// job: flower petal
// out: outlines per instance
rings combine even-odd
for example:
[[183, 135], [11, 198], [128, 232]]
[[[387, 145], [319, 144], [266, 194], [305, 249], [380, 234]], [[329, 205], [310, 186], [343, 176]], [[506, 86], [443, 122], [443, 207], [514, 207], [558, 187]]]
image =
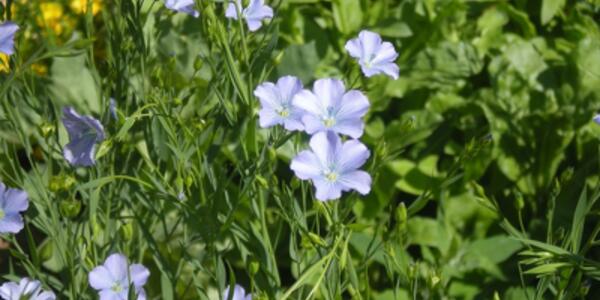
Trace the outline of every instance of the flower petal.
[[35, 300], [54, 300], [56, 299], [56, 295], [52, 292], [48, 291], [44, 291], [35, 298]]
[[88, 281], [91, 287], [97, 290], [110, 289], [116, 280], [105, 266], [99, 266], [90, 271], [88, 277]]
[[140, 264], [132, 264], [130, 267], [129, 273], [131, 281], [134, 285], [136, 288], [140, 288], [144, 285], [145, 285], [147, 281], [150, 274], [149, 270], [144, 266]]
[[27, 192], [17, 189], [10, 188], [5, 191], [4, 195], [1, 195], [5, 198], [3, 204], [0, 204], [0, 208], [7, 214], [13, 214], [27, 210], [29, 202]]
[[21, 231], [23, 229], [24, 225], [23, 220], [20, 214], [7, 214], [1, 219], [0, 220], [0, 233], [17, 233]]
[[284, 76], [279, 78], [276, 84], [278, 90], [279, 90], [281, 98], [281, 103], [286, 104], [291, 104], [294, 96], [303, 89], [303, 85], [301, 81], [297, 77], [291, 76]]
[[315, 155], [319, 160], [322, 166], [328, 166], [332, 164], [336, 161], [338, 150], [342, 148], [341, 139], [333, 132], [329, 131], [327, 132], [319, 132], [312, 136], [309, 143], [310, 147]]
[[360, 41], [357, 37], [356, 39], [352, 39], [346, 42], [345, 49], [347, 50], [351, 57], [357, 58], [361, 58], [362, 56], [362, 46]]
[[300, 121], [302, 115], [295, 112], [293, 112], [291, 116], [284, 120], [284, 128], [289, 131], [293, 131], [297, 130], [299, 131], [304, 130], [304, 126], [302, 122]]
[[350, 171], [353, 171], [361, 167], [366, 162], [370, 155], [370, 152], [366, 146], [357, 140], [349, 140], [343, 144], [340, 153], [338, 161], [338, 166], [340, 173], [344, 174]]
[[0, 288], [0, 297], [2, 297], [2, 299], [6, 299], [11, 300], [18, 296], [20, 296], [20, 291], [19, 286], [17, 283], [13, 282], [4, 282]]
[[389, 76], [395, 80], [398, 79], [399, 75], [399, 66], [394, 63], [390, 63], [388, 64], [380, 65], [376, 66], [376, 68], [385, 74]]
[[66, 160], [72, 165], [77, 166], [91, 166], [95, 164], [95, 137], [91, 136], [79, 138], [73, 140], [64, 147], [63, 151], [63, 155]]
[[265, 128], [271, 127], [275, 125], [280, 124], [282, 123], [282, 119], [278, 113], [271, 109], [264, 108], [259, 111], [259, 123], [260, 127]]
[[40, 282], [36, 280], [32, 280], [26, 277], [21, 279], [19, 283], [19, 287], [21, 295], [32, 295], [36, 294], [40, 291], [41, 287], [41, 282]]
[[302, 122], [304, 126], [304, 130], [309, 134], [311, 135], [317, 132], [322, 131], [326, 131], [327, 129], [323, 124], [322, 120], [316, 116], [311, 114], [306, 114], [302, 116]]
[[265, 82], [260, 85], [254, 90], [254, 94], [259, 100], [263, 108], [268, 108], [273, 110], [277, 110], [282, 108], [282, 101], [280, 93], [277, 86], [270, 82]]
[[363, 51], [362, 56], [364, 58], [368, 58], [374, 55], [378, 50], [382, 42], [380, 35], [374, 32], [364, 30], [359, 33], [359, 38], [361, 42]]
[[313, 152], [306, 150], [299, 153], [296, 157], [292, 159], [290, 167], [294, 172], [297, 177], [303, 180], [310, 179], [321, 175], [322, 171], [322, 166], [319, 160]]
[[395, 49], [393, 45], [389, 42], [383, 42], [379, 48], [379, 49], [372, 61], [371, 60], [372, 64], [387, 63], [393, 63], [396, 59], [398, 56], [398, 54]]
[[117, 293], [114, 292], [110, 289], [104, 289], [99, 292], [100, 300], [127, 300], [127, 297], [122, 297]]
[[344, 190], [348, 190], [352, 189], [358, 191], [360, 194], [365, 195], [369, 193], [371, 189], [371, 182], [372, 180], [370, 175], [364, 171], [358, 170], [352, 172], [346, 173], [341, 175], [338, 181], [343, 187]]
[[232, 296], [230, 294], [231, 290], [231, 286], [229, 286], [224, 290], [223, 295], [223, 299], [226, 300], [230, 298], [230, 295], [232, 300], [244, 300], [247, 298], [245, 290], [242, 286], [236, 284], [234, 287]]
[[0, 52], [5, 54], [10, 55], [14, 54], [14, 37], [15, 33], [19, 30], [19, 26], [13, 22], [8, 21], [0, 24]]
[[316, 198], [320, 201], [334, 200], [340, 198], [341, 196], [342, 187], [338, 184], [330, 181], [322, 177], [313, 180], [313, 183], [316, 189]]
[[112, 278], [117, 281], [126, 281], [128, 274], [128, 264], [127, 259], [124, 255], [119, 253], [116, 253], [109, 256], [105, 261], [104, 265], [111, 275]]
[[360, 119], [348, 119], [344, 120], [340, 120], [334, 125], [332, 129], [337, 132], [341, 134], [349, 136], [355, 139], [360, 138], [364, 131], [364, 122]]
[[355, 119], [359, 119], [364, 116], [367, 112], [369, 108], [370, 104], [366, 96], [361, 92], [356, 90], [352, 90], [344, 94], [339, 109], [336, 116], [339, 120]]
[[[241, 5], [240, 0], [236, 0], [235, 3], [232, 1], [230, 1], [227, 7], [225, 14], [226, 17], [229, 18], [236, 20], [238, 19], [238, 9], [241, 13], [242, 12], [242, 8]], [[237, 7], [236, 9], [236, 5], [237, 3]]]
[[165, 5], [168, 8], [172, 10], [180, 12], [189, 14], [195, 17], [199, 17], [199, 12], [194, 9], [195, 5], [194, 0], [166, 0]]
[[326, 78], [317, 80], [314, 84], [313, 90], [320, 103], [320, 106], [324, 108], [331, 107], [337, 107], [339, 104], [345, 91], [344, 83], [340, 80], [331, 78]]
[[324, 107], [320, 101], [315, 94], [308, 90], [302, 90], [293, 97], [292, 104], [298, 108], [315, 115], [321, 115], [324, 111]]

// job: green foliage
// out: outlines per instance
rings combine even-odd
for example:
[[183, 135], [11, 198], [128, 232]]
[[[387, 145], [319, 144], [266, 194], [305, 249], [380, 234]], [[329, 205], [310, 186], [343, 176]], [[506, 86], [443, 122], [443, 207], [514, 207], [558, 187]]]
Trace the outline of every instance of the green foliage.
[[[115, 0], [105, 4], [100, 13], [79, 15], [74, 36], [64, 40], [50, 31], [44, 35], [32, 11], [40, 4], [12, 2], [17, 8], [14, 18], [22, 25], [17, 54], [10, 58], [12, 72], [0, 75], [0, 179], [9, 186], [27, 190], [31, 201], [24, 231], [16, 236], [1, 236], [11, 244], [0, 256], [0, 269], [8, 281], [25, 275], [40, 280], [62, 299], [96, 299], [96, 293], [88, 286], [87, 273], [111, 253], [120, 252], [150, 268], [149, 299], [218, 299], [227, 285], [237, 282], [253, 293], [254, 299], [590, 299], [600, 298], [599, 152], [600, 126], [590, 121], [600, 107], [600, 2], [549, 0], [538, 1], [318, 0], [266, 1], [275, 8], [275, 18], [252, 34], [243, 22], [224, 19], [223, 2], [196, 0], [201, 16], [197, 19], [165, 9], [162, 0]], [[258, 83], [285, 75], [299, 76], [307, 87], [317, 78], [335, 77], [367, 93], [371, 104], [363, 140], [372, 151], [367, 167], [374, 180], [369, 196], [350, 193], [338, 201], [321, 203], [314, 199], [312, 186], [295, 178], [289, 168], [290, 159], [307, 144], [303, 135], [258, 127], [258, 102], [252, 94]], [[101, 119], [108, 137], [98, 148], [96, 167], [73, 169], [61, 156], [67, 138], [59, 113], [65, 104]], [[343, 45], [363, 29], [375, 30], [399, 50], [400, 79], [378, 76], [366, 79]], [[47, 76], [34, 72], [31, 64], [48, 66]], [[108, 111], [111, 96], [117, 102], [117, 118]]]

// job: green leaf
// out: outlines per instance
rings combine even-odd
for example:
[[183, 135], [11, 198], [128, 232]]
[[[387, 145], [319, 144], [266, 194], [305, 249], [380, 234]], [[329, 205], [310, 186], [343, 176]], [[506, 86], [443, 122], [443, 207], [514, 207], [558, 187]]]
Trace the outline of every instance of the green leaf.
[[360, 0], [333, 0], [333, 16], [336, 27], [344, 34], [349, 34], [357, 31], [361, 28], [362, 24], [363, 14], [363, 10], [360, 4]]
[[100, 93], [98, 88], [91, 73], [86, 66], [86, 60], [85, 55], [79, 55], [70, 57], [58, 57], [54, 58], [51, 68], [52, 78], [52, 82], [51, 89], [55, 97], [72, 105], [74, 105], [86, 112], [100, 113]]
[[566, 0], [543, 0], [542, 4], [541, 13], [541, 20], [542, 24], [547, 24], [564, 6], [566, 2]]

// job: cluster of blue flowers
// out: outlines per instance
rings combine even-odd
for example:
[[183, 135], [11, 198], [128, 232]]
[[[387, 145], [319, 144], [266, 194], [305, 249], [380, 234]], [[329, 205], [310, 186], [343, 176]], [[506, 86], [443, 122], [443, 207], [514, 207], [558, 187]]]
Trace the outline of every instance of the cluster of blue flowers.
[[[365, 125], [362, 119], [368, 111], [370, 104], [366, 96], [359, 90], [347, 90], [341, 80], [330, 78], [320, 79], [315, 82], [312, 90], [304, 89], [301, 81], [293, 76], [284, 76], [275, 83], [264, 82], [255, 89], [254, 95], [260, 100], [259, 125], [264, 128], [279, 125], [290, 131], [303, 131], [310, 135], [310, 150], [301, 151], [291, 162], [291, 168], [300, 179], [312, 181], [316, 189], [316, 199], [323, 201], [340, 198], [342, 191], [355, 190], [364, 195], [371, 191], [371, 177], [367, 172], [360, 170], [370, 156], [369, 149], [358, 140], [363, 134]], [[143, 287], [151, 273], [141, 264], [129, 264], [124, 254], [116, 253], [109, 256], [103, 264], [93, 269], [89, 274], [89, 285], [98, 291], [101, 300], [127, 299], [132, 287], [138, 300], [146, 300], [146, 295]], [[63, 150], [64, 159], [73, 166], [85, 167], [94, 166], [96, 145], [105, 139], [105, 132], [101, 122], [93, 117], [79, 114], [71, 107], [64, 107], [62, 121], [70, 138]], [[349, 54], [357, 59], [365, 76], [369, 77], [382, 73], [398, 79], [398, 67], [394, 62], [398, 55], [390, 42], [382, 42], [378, 34], [363, 30], [356, 39], [348, 41], [345, 47]], [[28, 207], [28, 197], [25, 191], [7, 188], [0, 182], [0, 233], [18, 233], [24, 226], [22, 214]], [[245, 20], [250, 31], [255, 31], [261, 28], [263, 20], [273, 18], [273, 9], [265, 4], [263, 0], [251, 0], [247, 7], [243, 7], [240, 0], [228, 2], [224, 17], [236, 20], [240, 18]], [[0, 288], [0, 296], [4, 299], [27, 299], [48, 300], [55, 299], [54, 293], [42, 290], [40, 281], [23, 278], [18, 284], [14, 282], [4, 283]], [[14, 37], [19, 28], [13, 21], [0, 24], [0, 52], [9, 55], [14, 54]], [[165, 0], [165, 7], [198, 18], [200, 14], [195, 8], [194, 0]], [[232, 290], [229, 286], [223, 293], [225, 298], [237, 300], [250, 300], [252, 295], [246, 293], [243, 287], [235, 285]], [[116, 102], [111, 98], [110, 109], [112, 116], [116, 115]]]
[[[363, 134], [365, 125], [362, 119], [366, 114], [370, 106], [369, 100], [361, 91], [355, 90], [346, 91], [343, 81], [331, 78], [320, 79], [315, 82], [312, 90], [303, 89], [303, 84], [298, 78], [291, 76], [284, 76], [275, 83], [265, 82], [258, 86], [254, 93], [261, 103], [259, 114], [259, 125], [264, 128], [279, 125], [290, 131], [303, 131], [310, 135], [310, 150], [301, 151], [292, 161], [290, 167], [298, 178], [311, 181], [316, 189], [316, 198], [321, 201], [331, 200], [340, 198], [342, 192], [354, 190], [364, 195], [370, 193], [372, 177], [359, 168], [365, 164], [370, 155], [368, 148], [358, 140]], [[394, 62], [398, 55], [391, 43], [382, 41], [378, 34], [365, 30], [360, 33], [358, 38], [348, 41], [345, 48], [351, 56], [357, 59], [364, 75], [368, 77], [383, 73], [394, 79], [398, 78], [399, 68]], [[344, 141], [340, 136], [346, 136], [350, 138]]]

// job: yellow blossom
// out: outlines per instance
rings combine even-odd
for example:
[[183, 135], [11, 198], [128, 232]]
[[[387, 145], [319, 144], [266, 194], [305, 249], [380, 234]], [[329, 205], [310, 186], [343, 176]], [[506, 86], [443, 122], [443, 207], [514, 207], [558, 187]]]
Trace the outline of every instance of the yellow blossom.
[[[88, 5], [88, 1], [90, 0], [71, 0], [70, 6], [72, 10], [76, 13], [81, 14], [86, 13], [86, 12]], [[102, 5], [102, 1], [100, 0], [93, 0], [92, 7], [92, 14], [95, 15], [100, 11]]]
[[63, 31], [63, 25], [61, 21], [64, 13], [62, 5], [58, 3], [54, 2], [46, 2], [40, 4], [40, 8], [42, 16], [42, 19], [38, 18], [38, 24], [41, 26], [46, 26], [52, 30], [56, 35], [60, 35]]
[[5, 72], [3, 73], [8, 73], [10, 69], [9, 66], [9, 59], [8, 55], [4, 54], [5, 53], [0, 53], [0, 73]]

